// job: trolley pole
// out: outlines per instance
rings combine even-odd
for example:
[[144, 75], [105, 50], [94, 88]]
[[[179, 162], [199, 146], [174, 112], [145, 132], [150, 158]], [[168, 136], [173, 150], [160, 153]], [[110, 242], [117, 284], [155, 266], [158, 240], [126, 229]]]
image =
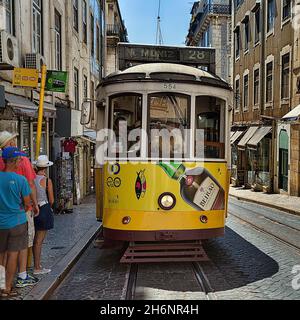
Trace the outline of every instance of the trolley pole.
[[39, 156], [40, 154], [41, 137], [42, 133], [42, 129], [44, 105], [45, 87], [46, 83], [46, 79], [47, 69], [46, 65], [43, 65], [41, 71], [41, 84], [40, 97], [39, 108], [38, 121], [37, 130], [36, 147], [36, 151], [35, 155], [36, 161]]
[[[41, 80], [39, 108], [38, 121], [37, 130], [36, 147], [35, 160], [37, 160], [40, 154], [41, 137], [42, 133], [42, 128], [43, 118], [45, 89], [46, 81], [47, 68], [46, 65], [42, 65], [41, 72]], [[33, 255], [32, 248], [28, 249], [27, 263], [28, 269], [30, 266], [31, 268]]]

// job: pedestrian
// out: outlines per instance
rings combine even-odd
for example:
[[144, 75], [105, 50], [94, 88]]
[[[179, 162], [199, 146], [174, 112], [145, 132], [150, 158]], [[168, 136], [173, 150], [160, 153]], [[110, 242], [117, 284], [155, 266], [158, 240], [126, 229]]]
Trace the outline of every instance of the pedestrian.
[[[33, 247], [34, 235], [34, 215], [39, 215], [39, 210], [36, 198], [36, 189], [34, 181], [36, 175], [31, 164], [29, 160], [26, 156], [21, 156], [18, 167], [14, 172], [18, 174], [24, 176], [27, 180], [31, 189], [31, 204], [26, 212], [27, 219], [28, 225], [28, 247], [20, 252], [19, 256], [18, 267], [19, 272], [17, 279], [16, 287], [20, 288], [35, 285], [39, 280], [27, 272], [27, 268], [28, 250]], [[4, 152], [6, 148], [11, 147], [16, 147], [16, 138], [19, 134], [14, 134], [4, 131], [0, 133], [0, 148]], [[0, 172], [5, 170], [5, 163], [0, 156]]]
[[43, 243], [48, 231], [54, 228], [54, 217], [52, 208], [54, 203], [54, 199], [53, 186], [52, 180], [47, 177], [47, 169], [52, 166], [53, 166], [53, 162], [49, 161], [48, 156], [43, 155], [38, 158], [37, 162], [32, 163], [36, 166], [36, 177], [35, 182], [37, 193], [37, 201], [39, 206], [40, 212], [38, 216], [34, 218], [35, 230], [35, 234], [33, 250], [34, 258], [34, 270], [33, 274], [36, 275], [46, 274], [51, 272], [51, 269], [46, 269], [41, 266], [41, 252]]
[[[28, 211], [31, 204], [31, 197], [30, 199], [31, 190], [27, 180], [22, 176], [15, 173], [18, 169], [21, 158], [24, 154], [14, 147], [10, 147], [3, 149], [2, 158], [5, 163], [5, 171], [0, 173], [0, 265], [6, 268], [5, 275], [5, 289], [1, 291], [1, 297], [14, 297], [19, 294], [13, 289], [13, 282], [17, 269], [18, 259], [19, 253], [23, 250], [27, 249], [28, 243], [28, 235], [26, 211]], [[4, 257], [7, 253], [7, 260], [4, 264]]]

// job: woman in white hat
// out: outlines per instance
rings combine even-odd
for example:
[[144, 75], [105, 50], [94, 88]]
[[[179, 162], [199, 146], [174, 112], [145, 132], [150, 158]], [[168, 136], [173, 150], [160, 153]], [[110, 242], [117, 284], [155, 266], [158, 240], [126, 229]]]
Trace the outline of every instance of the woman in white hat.
[[40, 214], [34, 219], [36, 235], [35, 236], [33, 249], [34, 259], [34, 275], [38, 275], [45, 274], [51, 272], [51, 269], [46, 269], [41, 266], [41, 253], [42, 245], [46, 236], [48, 230], [54, 229], [54, 217], [52, 207], [54, 203], [54, 199], [53, 186], [52, 181], [47, 176], [47, 169], [53, 165], [53, 162], [49, 161], [48, 157], [45, 155], [43, 155], [38, 158], [38, 160], [32, 163], [36, 166], [36, 172], [37, 176], [35, 180], [35, 183], [37, 191], [37, 199], [40, 210]]

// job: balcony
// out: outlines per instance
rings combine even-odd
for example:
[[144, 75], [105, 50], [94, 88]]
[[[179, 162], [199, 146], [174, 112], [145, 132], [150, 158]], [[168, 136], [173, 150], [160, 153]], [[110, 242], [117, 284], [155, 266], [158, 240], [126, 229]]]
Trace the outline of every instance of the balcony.
[[188, 37], [189, 38], [191, 43], [197, 43], [199, 36], [199, 31], [204, 30], [205, 30], [208, 24], [209, 20], [210, 17], [216, 15], [231, 15], [231, 12], [232, 8], [231, 4], [226, 5], [220, 4], [212, 4], [206, 3], [203, 7], [203, 11], [198, 13], [196, 18], [194, 22], [191, 26]]
[[119, 41], [122, 42], [128, 42], [128, 38], [127, 29], [122, 27], [122, 25], [120, 24], [108, 24], [106, 25], [107, 35], [109, 37], [116, 37], [120, 39]]

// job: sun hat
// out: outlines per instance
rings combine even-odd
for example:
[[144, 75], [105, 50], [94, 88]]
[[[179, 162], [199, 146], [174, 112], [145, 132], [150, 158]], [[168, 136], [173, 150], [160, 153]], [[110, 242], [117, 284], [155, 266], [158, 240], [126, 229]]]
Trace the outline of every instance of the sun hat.
[[8, 147], [4, 149], [2, 153], [2, 158], [5, 160], [14, 159], [14, 158], [26, 156], [26, 154], [20, 151], [18, 148], [14, 147]]
[[4, 146], [10, 141], [18, 136], [18, 134], [17, 133], [13, 134], [7, 131], [2, 131], [4, 132], [0, 132], [0, 148], [6, 147]]
[[33, 166], [34, 165], [39, 168], [47, 168], [53, 166], [54, 163], [50, 161], [49, 160], [48, 156], [46, 155], [42, 155], [38, 157], [38, 160], [33, 162]]

